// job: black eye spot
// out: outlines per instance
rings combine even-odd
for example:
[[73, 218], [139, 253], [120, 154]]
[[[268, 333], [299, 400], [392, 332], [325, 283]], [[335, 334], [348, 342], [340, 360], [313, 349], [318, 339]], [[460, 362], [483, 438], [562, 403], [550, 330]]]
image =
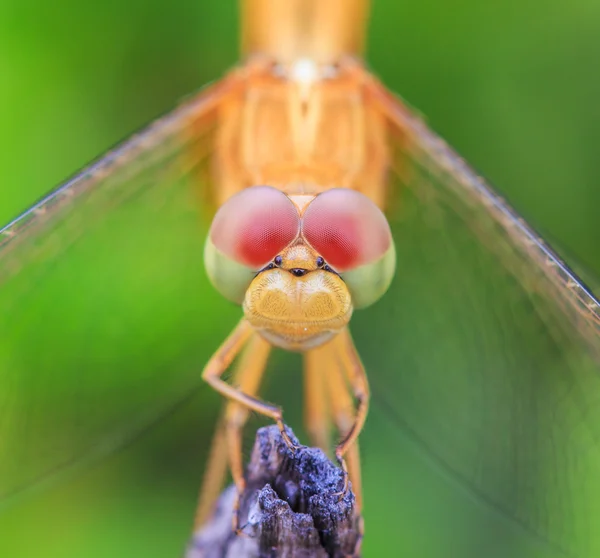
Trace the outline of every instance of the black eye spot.
[[275, 265], [280, 266], [282, 263], [282, 257], [279, 255], [275, 257], [274, 260]]
[[324, 260], [320, 255], [318, 258], [317, 256], [316, 263], [317, 267], [321, 268], [324, 264]]

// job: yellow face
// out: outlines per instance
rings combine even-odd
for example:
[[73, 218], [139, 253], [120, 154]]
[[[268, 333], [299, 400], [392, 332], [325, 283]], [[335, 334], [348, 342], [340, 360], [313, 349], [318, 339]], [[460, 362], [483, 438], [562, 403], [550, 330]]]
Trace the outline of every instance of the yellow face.
[[395, 251], [387, 221], [379, 209], [366, 197], [354, 190], [334, 189], [314, 197], [307, 196], [289, 197], [279, 190], [264, 185], [246, 189], [229, 199], [216, 213], [205, 247], [205, 261], [207, 272], [214, 286], [227, 298], [242, 305], [247, 321], [271, 344], [290, 350], [305, 351], [327, 342], [347, 325], [354, 309], [368, 306], [380, 298], [389, 286], [395, 271]]
[[308, 350], [326, 342], [348, 324], [353, 310], [351, 296], [343, 280], [333, 271], [325, 268], [324, 260], [315, 251], [300, 240], [287, 248], [277, 257], [270, 268], [260, 272], [253, 280], [246, 292], [243, 304], [244, 313], [248, 320], [263, 337], [273, 344], [289, 350]]

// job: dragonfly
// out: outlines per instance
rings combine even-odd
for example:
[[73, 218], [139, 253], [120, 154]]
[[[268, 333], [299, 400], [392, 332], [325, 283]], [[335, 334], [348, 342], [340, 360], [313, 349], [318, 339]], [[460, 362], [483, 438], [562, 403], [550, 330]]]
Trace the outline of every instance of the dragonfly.
[[[274, 347], [303, 353], [303, 417], [310, 443], [329, 449], [332, 426], [341, 439], [335, 452], [358, 498], [362, 499], [358, 438], [365, 419], [380, 411], [393, 423], [394, 435], [407, 437], [472, 494], [559, 553], [593, 557], [600, 549], [595, 527], [599, 519], [600, 313], [596, 298], [538, 234], [399, 98], [387, 90], [362, 61], [368, 5], [364, 0], [247, 0], [242, 3], [242, 61], [237, 67], [102, 157], [0, 229], [0, 505], [46, 481], [115, 451], [165, 415], [206, 380], [230, 400], [217, 427], [206, 468], [198, 518], [204, 517], [229, 468], [240, 489], [243, 485], [241, 431], [251, 409], [282, 424], [287, 406], [259, 401], [261, 377], [282, 376], [281, 361], [269, 358]], [[65, 337], [76, 352], [54, 349]], [[239, 352], [231, 381], [222, 377]], [[369, 491], [364, 491], [364, 510], [369, 530]], [[226, 328], [233, 331], [214, 353]]]

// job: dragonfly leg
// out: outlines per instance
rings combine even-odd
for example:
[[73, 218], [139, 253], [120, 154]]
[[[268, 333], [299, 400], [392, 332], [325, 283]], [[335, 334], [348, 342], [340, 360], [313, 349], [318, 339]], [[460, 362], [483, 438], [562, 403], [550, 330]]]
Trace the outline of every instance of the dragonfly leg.
[[[239, 444], [235, 444], [235, 429], [241, 431], [247, 419], [247, 411], [231, 401], [226, 407], [224, 412], [219, 421], [211, 445], [209, 458], [200, 493], [199, 503], [197, 509], [195, 523], [196, 528], [202, 525], [208, 517], [224, 483], [225, 477], [229, 466], [238, 490], [243, 489], [238, 479], [243, 479], [243, 470], [241, 462], [241, 434], [239, 438]], [[270, 345], [254, 334], [244, 349], [234, 375], [234, 382], [246, 393], [252, 395], [257, 392], [270, 350]]]
[[[356, 411], [351, 425], [337, 446], [335, 452], [336, 458], [344, 470], [346, 470], [344, 456], [355, 443], [365, 422], [368, 410], [368, 405], [370, 393], [366, 373], [353, 342], [348, 328], [345, 328], [334, 341], [337, 345], [341, 368], [346, 377], [346, 379], [350, 385], [354, 396], [357, 402]], [[347, 486], [343, 488], [346, 492]]]
[[[194, 523], [195, 527], [202, 525], [208, 516], [223, 484], [228, 465], [227, 446], [224, 416], [218, 422], [212, 442], [207, 466], [202, 485]], [[212, 357], [207, 366], [211, 366], [213, 370], [220, 370], [222, 374], [228, 367], [252, 334], [252, 329], [246, 321], [242, 320]]]
[[[229, 460], [229, 464], [234, 482], [237, 488], [237, 497], [234, 507], [234, 530], [238, 531], [240, 526], [239, 517], [239, 500], [245, 488], [244, 474], [242, 456], [242, 434], [243, 428], [248, 418], [248, 408], [235, 401], [229, 401], [226, 406], [224, 418]], [[245, 349], [237, 369], [235, 381], [239, 389], [249, 396], [253, 396], [257, 393], [264, 373], [271, 348], [270, 344], [263, 339], [256, 333]]]
[[304, 357], [305, 427], [311, 441], [311, 445], [319, 447], [325, 451], [330, 450], [329, 422], [330, 418], [327, 406], [325, 378], [331, 365], [331, 351], [327, 345], [305, 352]]
[[200, 491], [194, 521], [194, 530], [200, 528], [206, 521], [209, 517], [224, 483], [228, 465], [227, 442], [224, 420], [222, 416], [219, 420], [213, 436], [210, 448], [209, 456]]
[[[342, 438], [349, 433], [354, 423], [355, 415], [352, 397], [349, 391], [348, 383], [339, 361], [336, 357], [334, 346], [329, 351], [330, 357], [327, 362], [328, 366], [325, 370], [324, 378], [326, 378], [328, 397], [331, 407], [334, 422], [339, 433]], [[348, 474], [359, 510], [362, 506], [362, 492], [360, 458], [358, 440], [348, 448], [346, 456]]]
[[272, 419], [277, 425], [284, 440], [290, 449], [296, 449], [295, 445], [287, 433], [283, 421], [281, 408], [245, 393], [221, 379], [222, 375], [253, 331], [249, 323], [244, 318], [234, 331], [205, 366], [202, 377], [215, 390], [225, 397], [247, 408]]

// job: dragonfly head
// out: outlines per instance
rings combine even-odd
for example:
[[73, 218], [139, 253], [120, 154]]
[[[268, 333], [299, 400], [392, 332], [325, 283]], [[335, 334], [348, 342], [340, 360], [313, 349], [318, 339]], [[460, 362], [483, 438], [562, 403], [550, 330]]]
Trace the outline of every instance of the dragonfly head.
[[268, 185], [248, 188], [233, 196], [222, 205], [215, 216], [205, 246], [205, 265], [211, 282], [225, 297], [242, 305], [247, 319], [272, 344], [291, 350], [306, 350], [325, 343], [347, 325], [354, 309], [368, 306], [380, 298], [390, 285], [395, 269], [395, 250], [387, 220], [379, 208], [365, 196], [356, 191], [340, 188], [329, 190], [313, 197], [303, 195], [303, 203]]
[[306, 350], [324, 343], [330, 339], [348, 324], [353, 310], [351, 294], [340, 276], [326, 264], [323, 258], [301, 239], [286, 248], [267, 266], [256, 275], [246, 292], [243, 304], [244, 312], [248, 320], [267, 340], [276, 345], [289, 350]]

